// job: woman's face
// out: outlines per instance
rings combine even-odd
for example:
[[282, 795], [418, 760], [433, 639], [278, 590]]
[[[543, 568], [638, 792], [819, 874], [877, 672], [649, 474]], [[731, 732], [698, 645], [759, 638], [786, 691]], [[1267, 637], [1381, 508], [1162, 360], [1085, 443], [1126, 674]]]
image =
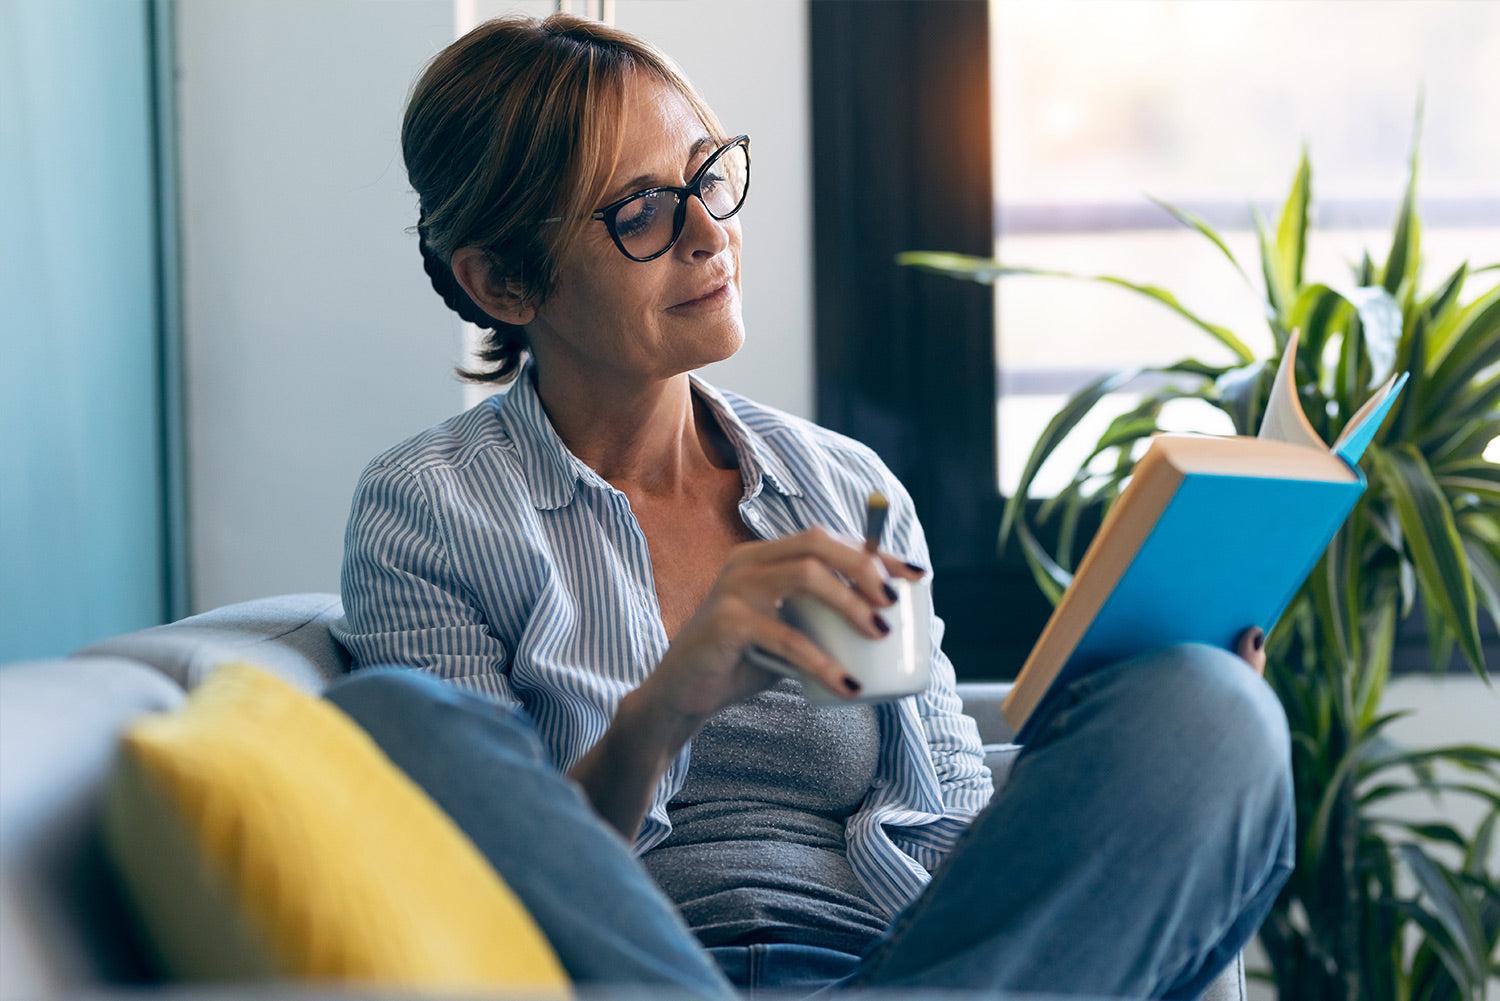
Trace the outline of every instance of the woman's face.
[[[618, 251], [603, 221], [591, 220], [567, 257], [559, 262], [559, 281], [553, 293], [524, 323], [540, 365], [565, 356], [572, 364], [648, 378], [665, 378], [732, 356], [744, 342], [740, 292], [740, 216], [714, 220], [698, 197], [689, 197], [681, 236], [665, 254], [645, 262], [631, 260]], [[684, 185], [720, 144], [713, 140], [688, 153], [707, 131], [678, 91], [644, 75], [636, 75], [628, 90], [620, 159], [601, 205], [656, 184]], [[729, 283], [718, 304], [687, 307], [679, 305], [725, 283]]]

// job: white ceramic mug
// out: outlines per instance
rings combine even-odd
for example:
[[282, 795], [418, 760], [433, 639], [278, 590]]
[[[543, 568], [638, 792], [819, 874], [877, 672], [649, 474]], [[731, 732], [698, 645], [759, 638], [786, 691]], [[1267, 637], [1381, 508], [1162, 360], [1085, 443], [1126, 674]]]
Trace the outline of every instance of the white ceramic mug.
[[925, 691], [930, 679], [931, 651], [929, 630], [932, 614], [930, 573], [916, 581], [894, 576], [887, 581], [898, 596], [894, 604], [876, 609], [890, 626], [890, 633], [873, 639], [852, 625], [842, 613], [810, 594], [784, 598], [779, 618], [806, 634], [862, 685], [860, 693], [845, 699], [828, 690], [822, 681], [805, 675], [799, 668], [756, 645], [749, 646], [744, 657], [757, 665], [805, 681], [803, 693], [808, 702], [818, 705], [887, 701]]

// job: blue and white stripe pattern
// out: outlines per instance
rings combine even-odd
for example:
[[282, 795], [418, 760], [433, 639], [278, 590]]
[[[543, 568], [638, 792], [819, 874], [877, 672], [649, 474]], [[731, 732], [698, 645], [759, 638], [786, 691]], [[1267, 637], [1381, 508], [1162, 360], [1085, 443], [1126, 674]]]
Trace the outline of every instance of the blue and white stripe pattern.
[[[530, 355], [510, 388], [376, 456], [357, 480], [346, 534], [341, 586], [345, 614], [333, 633], [351, 652], [356, 668], [393, 663], [425, 670], [528, 715], [560, 770], [567, 771], [603, 735], [622, 696], [644, 681], [669, 647], [655, 592], [647, 543], [624, 495], [570, 452], [555, 431], [537, 395]], [[925, 693], [876, 705], [881, 748], [875, 782], [846, 827], [848, 861], [876, 902], [892, 916], [918, 895], [957, 838], [990, 799], [993, 788], [975, 721], [962, 713], [952, 665], [940, 648], [945, 623], [934, 614], [932, 680]], [[737, 451], [747, 490], [738, 508], [751, 532], [769, 540], [819, 525], [854, 542], [862, 536], [865, 499], [876, 488], [892, 502], [881, 548], [922, 566], [931, 566], [927, 543], [908, 492], [869, 446], [794, 415], [712, 386], [693, 372], [690, 383], [710, 407]], [[669, 835], [666, 804], [684, 783], [692, 753], [689, 741], [664, 773], [634, 846], [638, 856]]]

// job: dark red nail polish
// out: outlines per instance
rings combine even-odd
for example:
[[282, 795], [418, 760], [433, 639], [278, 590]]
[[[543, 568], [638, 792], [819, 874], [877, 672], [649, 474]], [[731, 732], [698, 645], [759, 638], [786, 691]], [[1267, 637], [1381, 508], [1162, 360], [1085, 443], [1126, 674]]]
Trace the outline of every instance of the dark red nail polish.
[[896, 593], [889, 583], [882, 582], [882, 586], [884, 593], [889, 600], [893, 602], [897, 600], [897, 595]]
[[924, 574], [927, 573], [926, 569], [914, 563], [904, 561], [906, 566], [913, 571]]
[[1253, 640], [1253, 645], [1256, 650], [1260, 650], [1263, 646], [1264, 642], [1264, 632], [1258, 628]]
[[872, 618], [875, 625], [882, 635], [887, 635], [890, 630], [888, 623], [877, 613], [872, 613]]
[[843, 678], [843, 683], [848, 690], [853, 693], [857, 693], [861, 690], [861, 686], [859, 682], [850, 676], [846, 675]]

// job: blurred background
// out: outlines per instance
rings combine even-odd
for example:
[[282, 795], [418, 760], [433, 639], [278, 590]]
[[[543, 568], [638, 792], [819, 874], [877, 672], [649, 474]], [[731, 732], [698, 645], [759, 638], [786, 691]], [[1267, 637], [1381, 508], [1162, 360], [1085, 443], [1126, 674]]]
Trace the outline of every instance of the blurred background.
[[[730, 130], [754, 136], [756, 187], [742, 214], [745, 348], [703, 372], [710, 381], [847, 433], [875, 447], [911, 490], [931, 543], [947, 652], [963, 680], [1012, 678], [1051, 612], [1015, 548], [996, 545], [1000, 511], [1041, 431], [1071, 393], [1108, 371], [1189, 357], [1224, 366], [1230, 351], [1160, 303], [1098, 283], [1028, 276], [980, 286], [897, 266], [900, 250], [945, 250], [1162, 286], [1263, 354], [1273, 346], [1257, 294], [1255, 212], [1274, 223], [1304, 150], [1312, 162], [1308, 274], [1344, 286], [1363, 251], [1384, 260], [1416, 140], [1421, 145], [1418, 195], [1425, 291], [1458, 266], [1500, 260], [1500, 3], [1291, 0], [929, 0], [617, 0], [587, 4], [555, 0], [3, 0], [0, 4], [0, 303], [0, 661], [57, 656], [104, 637], [268, 594], [338, 591], [344, 528], [356, 475], [377, 451], [480, 401], [453, 373], [478, 339], [434, 294], [421, 268], [397, 136], [406, 94], [428, 58], [475, 24], [503, 13], [589, 12], [654, 41], [679, 61]], [[1434, 676], [1423, 614], [1400, 622], [1390, 706], [1422, 709], [1400, 735], [1413, 742], [1458, 736], [1493, 744], [1500, 699], [1464, 668]], [[1145, 389], [1129, 386], [1109, 398], [1039, 472], [1030, 493], [1038, 501], [1063, 488], [1111, 417], [1132, 407]], [[1209, 223], [1252, 275], [1242, 275], [1152, 199], [1167, 201]], [[1233, 432], [1221, 410], [1181, 400], [1162, 419], [1182, 430]], [[1478, 613], [1489, 664], [1498, 649], [1491, 604]]]

